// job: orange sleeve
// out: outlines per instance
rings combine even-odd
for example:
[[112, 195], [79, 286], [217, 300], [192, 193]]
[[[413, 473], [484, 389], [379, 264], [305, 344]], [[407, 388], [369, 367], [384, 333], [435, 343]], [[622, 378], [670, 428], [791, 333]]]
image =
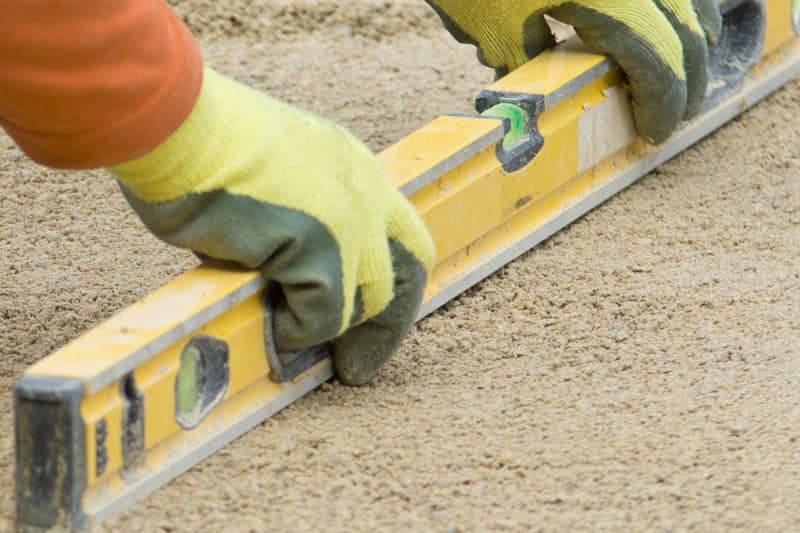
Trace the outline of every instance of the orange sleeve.
[[169, 136], [188, 116], [198, 97], [202, 80], [202, 63], [198, 48], [190, 32], [162, 0], [0, 0], [0, 124], [28, 155], [38, 163], [59, 168], [93, 168], [121, 163], [149, 152]]

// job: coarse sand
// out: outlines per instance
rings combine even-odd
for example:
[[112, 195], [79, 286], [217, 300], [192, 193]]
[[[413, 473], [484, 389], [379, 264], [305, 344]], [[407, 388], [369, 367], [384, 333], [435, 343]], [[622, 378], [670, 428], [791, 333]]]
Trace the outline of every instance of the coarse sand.
[[[654, 530], [796, 530], [800, 525], [800, 312], [800, 83], [794, 83], [416, 326], [397, 355], [367, 388], [327, 384], [100, 528], [105, 531], [401, 531], [507, 531], [595, 529]], [[473, 49], [452, 42], [422, 0], [389, 0], [227, 2], [185, 0], [173, 3], [200, 38], [208, 63], [240, 80], [345, 124], [378, 151], [442, 112], [469, 112], [472, 96], [491, 80], [491, 72], [476, 65]], [[165, 246], [150, 235], [126, 206], [114, 183], [99, 172], [57, 172], [32, 165], [7, 137], [0, 137], [0, 422], [0, 530], [11, 530], [14, 518], [12, 388], [26, 366], [197, 263], [191, 254]]]

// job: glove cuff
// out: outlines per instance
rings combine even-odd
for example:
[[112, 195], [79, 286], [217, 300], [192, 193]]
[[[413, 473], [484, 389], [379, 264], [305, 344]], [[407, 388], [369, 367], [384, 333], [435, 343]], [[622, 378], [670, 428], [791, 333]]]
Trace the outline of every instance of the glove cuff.
[[231, 155], [236, 153], [235, 147], [246, 137], [246, 131], [251, 125], [247, 119], [247, 109], [257, 108], [266, 96], [220, 74], [209, 68], [205, 68], [203, 85], [198, 100], [189, 116], [173, 134], [152, 151], [138, 158], [107, 168], [109, 172], [137, 197], [148, 202], [165, 202], [181, 198], [193, 192], [202, 192], [224, 187], [225, 176], [230, 176]]

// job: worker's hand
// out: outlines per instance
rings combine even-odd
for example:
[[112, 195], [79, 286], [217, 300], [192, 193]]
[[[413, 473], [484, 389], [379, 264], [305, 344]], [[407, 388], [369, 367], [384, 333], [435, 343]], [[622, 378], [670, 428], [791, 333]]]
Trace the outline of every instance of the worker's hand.
[[371, 151], [344, 129], [278, 101], [207, 69], [199, 101], [185, 123], [163, 144], [147, 155], [109, 169], [121, 183], [130, 203], [152, 231], [166, 241], [213, 258], [233, 261], [259, 270], [268, 281], [279, 284], [284, 298], [276, 307], [274, 317], [275, 340], [279, 351], [292, 351], [334, 339], [334, 363], [343, 383], [364, 385], [387, 358], [393, 354], [416, 317], [434, 257], [433, 243], [417, 212], [389, 182]]
[[667, 138], [683, 118], [689, 118], [701, 110], [707, 83], [708, 41], [715, 42], [721, 30], [721, 17], [716, 0], [427, 0], [439, 14], [450, 31], [459, 41], [477, 45], [481, 62], [503, 74], [516, 68], [555, 43], [543, 15], [547, 14], [564, 23], [572, 25], [584, 42], [600, 51], [611, 54], [627, 74], [633, 98], [634, 114], [640, 134], [650, 142], [659, 143]]

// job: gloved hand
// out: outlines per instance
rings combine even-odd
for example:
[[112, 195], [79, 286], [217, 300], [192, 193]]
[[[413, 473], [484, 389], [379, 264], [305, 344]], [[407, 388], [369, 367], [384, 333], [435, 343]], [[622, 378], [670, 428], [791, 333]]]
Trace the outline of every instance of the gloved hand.
[[716, 0], [427, 0], [442, 18], [447, 28], [459, 41], [477, 45], [481, 62], [496, 69], [499, 75], [516, 68], [554, 44], [553, 36], [544, 18], [545, 14], [574, 27], [583, 41], [597, 50], [611, 54], [628, 75], [636, 123], [641, 135], [650, 142], [659, 143], [667, 138], [683, 118], [694, 116], [701, 109], [707, 84], [708, 41], [715, 42], [721, 31], [722, 20]]
[[206, 69], [202, 90], [195, 108], [180, 128], [151, 153], [109, 169], [121, 183], [125, 196], [150, 230], [165, 241], [214, 258], [233, 261], [260, 270], [266, 280], [279, 284], [284, 298], [274, 311], [274, 333], [278, 351], [292, 351], [334, 339], [334, 362], [340, 379], [347, 384], [365, 384], [396, 350], [416, 316], [434, 257], [432, 240], [414, 208], [389, 182], [372, 153], [347, 131]]

